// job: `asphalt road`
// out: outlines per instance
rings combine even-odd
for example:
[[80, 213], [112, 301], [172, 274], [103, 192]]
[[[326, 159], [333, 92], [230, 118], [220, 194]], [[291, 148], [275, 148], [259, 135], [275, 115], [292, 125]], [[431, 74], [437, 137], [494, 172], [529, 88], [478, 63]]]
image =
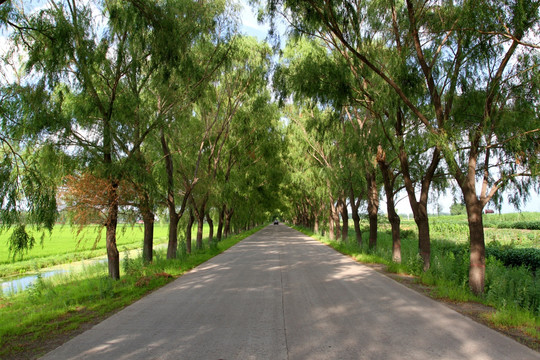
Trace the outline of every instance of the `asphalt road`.
[[540, 354], [384, 276], [281, 224], [269, 226], [175, 281], [135, 303], [46, 355], [44, 359], [227, 359], [386, 359], [475, 359], [540, 359]]

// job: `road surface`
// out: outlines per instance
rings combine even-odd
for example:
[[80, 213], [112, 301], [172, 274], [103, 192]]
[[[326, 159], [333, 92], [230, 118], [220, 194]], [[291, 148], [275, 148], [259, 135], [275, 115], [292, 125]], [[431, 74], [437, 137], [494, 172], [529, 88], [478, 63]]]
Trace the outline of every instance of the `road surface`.
[[379, 359], [383, 360], [400, 359], [475, 359], [540, 359], [540, 354], [376, 272], [282, 224], [267, 227], [173, 282], [128, 307], [46, 355], [45, 359], [197, 359], [211, 360], [226, 359]]

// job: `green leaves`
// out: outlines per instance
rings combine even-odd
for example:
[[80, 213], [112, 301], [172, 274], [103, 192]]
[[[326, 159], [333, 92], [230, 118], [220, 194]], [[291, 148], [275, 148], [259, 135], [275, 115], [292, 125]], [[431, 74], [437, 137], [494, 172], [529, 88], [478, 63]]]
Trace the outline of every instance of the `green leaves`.
[[32, 249], [35, 243], [35, 238], [27, 232], [24, 225], [17, 225], [8, 239], [9, 252], [14, 260], [18, 254], [21, 259], [23, 254], [29, 250]]

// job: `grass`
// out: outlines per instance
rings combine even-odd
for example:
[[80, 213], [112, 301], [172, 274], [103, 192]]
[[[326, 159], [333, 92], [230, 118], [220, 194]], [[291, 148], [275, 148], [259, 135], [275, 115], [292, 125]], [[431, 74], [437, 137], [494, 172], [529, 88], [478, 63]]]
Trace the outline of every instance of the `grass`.
[[[36, 239], [44, 235], [43, 245], [37, 244], [21, 259], [9, 257], [7, 242], [10, 232], [6, 231], [0, 234], [0, 277], [30, 272], [55, 265], [64, 264], [100, 256], [106, 255], [104, 227], [88, 226], [77, 236], [77, 227], [65, 225], [56, 225], [50, 234], [48, 231], [34, 233]], [[120, 226], [117, 233], [117, 246], [120, 251], [142, 248], [143, 234], [143, 224]], [[154, 245], [166, 243], [168, 239], [168, 225], [156, 224], [154, 230]], [[208, 227], [206, 223], [203, 232], [208, 234]], [[196, 226], [193, 230], [193, 239], [196, 235]]]
[[[348, 242], [331, 241], [325, 237], [303, 228], [296, 229], [363, 263], [385, 264], [389, 272], [413, 275], [422, 283], [431, 287], [431, 296], [458, 302], [477, 302], [496, 308], [494, 313], [487, 315], [487, 320], [497, 327], [518, 328], [540, 342], [540, 276], [525, 267], [505, 267], [500, 261], [488, 256], [486, 267], [486, 290], [482, 296], [476, 296], [470, 292], [468, 284], [469, 258], [466, 218], [445, 216], [439, 217], [431, 223], [430, 232], [432, 236], [431, 249], [431, 268], [425, 273], [422, 269], [422, 262], [418, 254], [417, 232], [412, 229], [413, 225], [405, 221], [402, 234], [402, 264], [396, 264], [391, 261], [392, 240], [388, 225], [382, 222], [376, 249], [368, 249], [367, 244], [368, 232], [363, 232], [363, 247], [356, 244], [354, 231], [350, 230]], [[534, 230], [497, 229], [497, 239], [488, 239], [490, 232], [486, 231], [487, 242], [494, 241], [513, 247], [540, 247], [540, 231]], [[527, 221], [535, 221], [540, 218], [540, 214], [536, 213], [532, 215], [524, 215]], [[503, 221], [507, 222], [509, 217], [518, 221], [524, 221], [519, 215], [504, 216]]]
[[[80, 234], [77, 234], [78, 227], [67, 225], [56, 225], [50, 234], [47, 230], [39, 231], [33, 230], [33, 234], [36, 239], [40, 239], [43, 235], [43, 246], [38, 243], [34, 248], [24, 255], [24, 260], [30, 260], [34, 259], [80, 252], [96, 250], [105, 250], [105, 232], [103, 226], [86, 226]], [[143, 225], [138, 224], [134, 225], [118, 226], [117, 244], [120, 249], [123, 246], [135, 245], [140, 246], [143, 238]], [[156, 240], [165, 240], [167, 233], [167, 225], [156, 225], [154, 231]], [[0, 264], [13, 262], [9, 255], [7, 246], [0, 246]], [[11, 231], [7, 231], [0, 234], [0, 244], [6, 244]]]
[[28, 351], [28, 347], [35, 347], [33, 356], [45, 352], [47, 340], [78, 328], [84, 323], [90, 322], [134, 302], [149, 292], [168, 283], [186, 272], [229, 248], [260, 229], [261, 227], [230, 237], [213, 246], [206, 245], [202, 250], [196, 250], [191, 254], [185, 254], [180, 250], [178, 259], [166, 260], [166, 248], [155, 252], [153, 264], [144, 265], [140, 258], [123, 260], [120, 281], [108, 279], [106, 264], [92, 266], [87, 268], [82, 272], [38, 280], [36, 284], [27, 291], [8, 297], [0, 297], [0, 358], [9, 358], [23, 351]]

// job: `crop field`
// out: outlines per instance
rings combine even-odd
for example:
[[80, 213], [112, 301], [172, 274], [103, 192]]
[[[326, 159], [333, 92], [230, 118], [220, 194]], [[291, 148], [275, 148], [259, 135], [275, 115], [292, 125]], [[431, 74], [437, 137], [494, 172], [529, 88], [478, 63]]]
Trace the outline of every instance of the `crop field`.
[[[484, 214], [484, 228], [486, 245], [496, 242], [501, 245], [506, 245], [516, 247], [529, 247], [540, 248], [540, 213], [514, 213], [510, 214]], [[466, 216], [462, 215], [450, 216], [451, 215], [439, 216], [432, 216], [430, 218], [430, 235], [433, 240], [464, 242], [468, 242], [469, 230]], [[416, 234], [416, 225], [414, 220], [401, 219], [401, 228], [407, 234], [412, 232]], [[386, 219], [382, 219], [381, 229], [391, 229]]]
[[[78, 234], [78, 227], [66, 225], [56, 225], [50, 234], [48, 231], [35, 231], [36, 244], [33, 249], [23, 255], [23, 259], [11, 257], [6, 243], [11, 231], [6, 231], [0, 234], [0, 277], [13, 274], [26, 272], [45, 267], [106, 255], [105, 240], [105, 232], [103, 227], [93, 226], [87, 226]], [[120, 226], [117, 231], [117, 246], [120, 251], [141, 248], [143, 239], [143, 225], [137, 223], [136, 225]], [[154, 245], [167, 242], [168, 225], [156, 224], [154, 230]], [[39, 242], [43, 235], [43, 243]]]

